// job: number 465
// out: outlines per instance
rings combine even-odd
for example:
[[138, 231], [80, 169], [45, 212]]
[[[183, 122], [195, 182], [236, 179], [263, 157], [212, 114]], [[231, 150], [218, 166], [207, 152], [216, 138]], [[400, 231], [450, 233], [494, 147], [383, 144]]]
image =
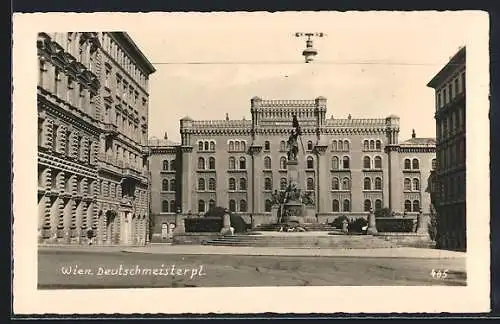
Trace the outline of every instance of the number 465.
[[448, 269], [440, 270], [438, 268], [437, 272], [434, 268], [433, 270], [432, 268], [431, 275], [434, 279], [446, 279], [446, 278], [448, 274]]

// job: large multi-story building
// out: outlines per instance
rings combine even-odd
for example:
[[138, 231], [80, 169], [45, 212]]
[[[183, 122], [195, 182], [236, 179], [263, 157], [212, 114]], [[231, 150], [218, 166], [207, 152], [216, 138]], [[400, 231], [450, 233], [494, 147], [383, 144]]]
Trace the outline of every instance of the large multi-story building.
[[91, 229], [97, 244], [146, 244], [148, 225], [148, 149], [147, 145], [148, 109], [148, 78], [156, 70], [125, 32], [67, 32], [63, 33], [39, 33], [37, 42], [39, 67], [39, 77], [37, 89], [38, 121], [38, 184], [39, 242], [84, 243]]
[[466, 125], [466, 50], [463, 46], [433, 78], [427, 85], [435, 90], [436, 106], [435, 112], [437, 149], [436, 190], [433, 200], [438, 216], [437, 246], [444, 248], [466, 250], [466, 168], [465, 164], [466, 158]]
[[401, 213], [430, 212], [430, 194], [428, 185], [431, 169], [435, 163], [435, 140], [428, 138], [417, 138], [414, 131], [411, 139], [399, 143], [399, 119], [396, 115], [377, 119], [327, 118], [326, 99], [322, 97], [311, 100], [266, 100], [256, 97], [251, 100], [251, 120], [230, 120], [226, 114], [226, 120], [194, 120], [189, 117], [182, 118], [180, 122], [181, 144], [157, 142], [151, 148], [152, 204], [151, 209], [157, 220], [158, 228], [179, 208], [185, 213], [197, 214], [206, 212], [210, 207], [221, 206], [241, 215], [249, 222], [263, 224], [271, 221], [272, 197], [274, 190], [284, 190], [287, 184], [287, 152], [286, 141], [292, 129], [292, 115], [296, 115], [302, 129], [301, 141], [303, 148], [299, 153], [299, 179], [302, 189], [312, 193], [318, 222], [331, 221], [340, 214], [352, 217], [366, 216], [369, 210], [386, 207]]

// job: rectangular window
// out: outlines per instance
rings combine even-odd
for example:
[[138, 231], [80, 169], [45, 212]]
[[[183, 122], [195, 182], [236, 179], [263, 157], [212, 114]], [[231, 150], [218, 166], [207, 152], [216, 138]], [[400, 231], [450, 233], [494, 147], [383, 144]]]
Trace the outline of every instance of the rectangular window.
[[110, 68], [106, 67], [105, 76], [105, 87], [110, 88], [110, 82], [111, 72]]
[[453, 94], [452, 91], [453, 87], [451, 82], [448, 86], [448, 90], [449, 94], [448, 92], [449, 98], [449, 102], [451, 102], [453, 98]]
[[466, 91], [466, 83], [465, 72], [462, 72], [461, 75], [461, 80], [462, 88], [461, 86], [462, 92], [464, 92]]
[[447, 99], [448, 99], [447, 95], [447, 91], [448, 90], [444, 89], [442, 91], [442, 96], [443, 106], [447, 104]]
[[454, 83], [454, 89], [455, 97], [459, 92], [459, 78], [457, 78], [459, 77], [455, 78]]
[[41, 146], [43, 141], [43, 133], [44, 120], [42, 119], [38, 119], [38, 134], [37, 132], [38, 138], [38, 146]]
[[440, 108], [441, 106], [441, 92], [437, 92], [436, 96], [437, 98], [437, 108]]

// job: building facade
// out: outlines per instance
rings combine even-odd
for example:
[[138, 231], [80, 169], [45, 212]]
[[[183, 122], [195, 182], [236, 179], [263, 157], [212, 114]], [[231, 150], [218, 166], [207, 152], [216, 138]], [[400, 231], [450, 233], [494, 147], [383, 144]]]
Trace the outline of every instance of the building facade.
[[435, 90], [436, 106], [435, 110], [437, 150], [436, 189], [432, 199], [438, 215], [438, 234], [437, 245], [442, 248], [466, 250], [466, 154], [466, 73], [466, 48], [462, 47], [451, 59], [433, 78], [427, 85]]
[[[318, 222], [332, 221], [336, 216], [365, 217], [370, 209], [390, 208], [395, 212], [403, 213], [430, 212], [430, 192], [428, 186], [431, 169], [435, 161], [435, 139], [417, 138], [414, 131], [412, 138], [404, 142], [399, 142], [399, 119], [396, 115], [378, 119], [355, 119], [350, 116], [345, 119], [327, 118], [326, 98], [321, 97], [311, 100], [266, 100], [256, 97], [251, 100], [251, 120], [230, 120], [226, 114], [226, 120], [194, 120], [188, 116], [180, 120], [181, 144], [177, 145], [171, 143], [163, 148], [151, 148], [151, 162], [152, 187], [160, 191], [152, 196], [152, 209], [160, 216], [164, 213], [171, 213], [178, 207], [184, 213], [198, 214], [205, 213], [211, 206], [221, 206], [241, 215], [249, 222], [260, 224], [271, 222], [272, 195], [275, 190], [284, 190], [287, 184], [287, 150], [286, 143], [292, 128], [292, 117], [295, 113], [302, 128], [301, 147], [299, 154], [299, 181], [301, 189], [312, 193]], [[175, 157], [175, 171], [165, 169]], [[173, 178], [176, 186], [167, 185]]]
[[155, 69], [125, 32], [67, 32], [63, 33], [39, 33], [37, 43], [39, 67], [39, 77], [37, 89], [38, 123], [38, 178], [39, 242], [68, 243], [76, 244], [88, 242], [89, 233], [93, 235], [93, 241], [99, 244], [145, 244], [147, 236], [149, 190], [147, 133], [148, 119], [148, 78]]

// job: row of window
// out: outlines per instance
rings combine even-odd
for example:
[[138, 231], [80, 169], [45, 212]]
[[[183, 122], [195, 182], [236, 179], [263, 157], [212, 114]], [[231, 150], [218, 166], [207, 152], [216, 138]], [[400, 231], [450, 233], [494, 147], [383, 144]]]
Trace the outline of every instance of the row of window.
[[[133, 140], [140, 143], [145, 143], [146, 137], [146, 130], [139, 127], [139, 121], [136, 121], [133, 116], [129, 116], [124, 113], [123, 116], [117, 108], [113, 110], [110, 106], [106, 104], [105, 107], [104, 122], [116, 126], [117, 130], [121, 133]], [[114, 112], [114, 116], [112, 115]]]
[[162, 182], [162, 191], [168, 191], [175, 192], [176, 190], [176, 184], [175, 179], [163, 179]]
[[208, 151], [212, 152], [215, 151], [215, 141], [199, 141], [198, 144], [198, 151]]
[[[332, 151], [344, 152], [348, 152], [350, 149], [350, 140], [332, 140]], [[381, 151], [382, 146], [382, 142], [379, 140], [363, 140], [363, 151]], [[246, 151], [246, 141], [242, 140], [228, 140], [229, 152], [238, 151]], [[198, 151], [215, 151], [215, 141], [198, 141]], [[271, 141], [264, 141], [264, 151], [271, 151]], [[285, 141], [280, 141], [279, 151], [286, 151], [287, 146]], [[313, 141], [307, 141], [307, 150], [312, 151], [314, 147]]]
[[412, 179], [414, 180], [407, 178], [404, 179], [404, 191], [420, 191], [420, 180], [416, 178]]
[[175, 171], [176, 169], [175, 164], [176, 166], [176, 160], [174, 159], [172, 160], [163, 160], [162, 165], [162, 170], [165, 171]]
[[82, 136], [77, 132], [71, 131], [65, 126], [59, 125], [52, 121], [46, 120], [39, 118], [38, 121], [38, 146], [44, 146], [47, 140], [51, 139], [51, 147], [46, 147], [57, 153], [64, 154], [68, 157], [73, 158], [91, 165], [95, 164], [95, 155], [97, 143], [93, 142], [89, 138]]
[[148, 84], [147, 80], [147, 76], [135, 65], [133, 60], [128, 56], [126, 52], [122, 50], [118, 44], [108, 35], [104, 32], [103, 39], [103, 47], [116, 62], [131, 76], [135, 79], [137, 83], [141, 85], [143, 88], [147, 88]]
[[466, 153], [465, 146], [465, 138], [462, 139], [453, 143], [450, 143], [438, 150], [437, 155], [441, 163], [441, 169], [447, 169], [458, 165], [465, 164]]
[[[341, 207], [340, 201], [335, 198], [332, 202], [332, 212], [351, 212], [351, 203], [349, 199], [344, 199]], [[229, 201], [229, 210], [232, 212], [247, 212], [248, 207], [247, 205], [247, 201], [243, 199], [238, 201], [231, 199]], [[383, 203], [381, 199], [376, 199], [373, 206], [371, 199], [364, 200], [363, 209], [365, 212], [369, 212], [373, 207], [375, 211], [383, 209]], [[405, 212], [420, 212], [420, 202], [417, 200], [411, 201], [406, 199], [405, 204]], [[215, 202], [213, 199], [208, 202], [208, 210], [205, 200], [198, 200], [198, 212], [203, 213], [215, 207]], [[176, 202], [173, 200], [169, 201], [165, 200], [162, 203], [162, 212], [176, 212]], [[265, 212], [271, 212], [273, 204], [270, 199], [265, 199]]]
[[436, 136], [438, 141], [442, 141], [443, 139], [456, 133], [464, 129], [465, 127], [465, 107], [456, 107], [458, 108], [449, 112], [449, 114], [438, 121], [436, 132]]
[[463, 73], [458, 74], [451, 80], [440, 89], [436, 91], [436, 105], [438, 109], [444, 106], [450, 102], [460, 93], [464, 93], [466, 88], [465, 81], [465, 72], [461, 72]]
[[[140, 107], [144, 112], [147, 105], [147, 100], [144, 96], [139, 103], [139, 92], [134, 89], [133, 85], [129, 84], [124, 77], [123, 77], [118, 73], [115, 74], [115, 83], [113, 84], [111, 80], [112, 73], [110, 64], [106, 64], [105, 71], [105, 81], [104, 85], [109, 89], [114, 85], [115, 95], [119, 98], [126, 104], [130, 105], [137, 111]], [[141, 102], [142, 106], [138, 106]]]

